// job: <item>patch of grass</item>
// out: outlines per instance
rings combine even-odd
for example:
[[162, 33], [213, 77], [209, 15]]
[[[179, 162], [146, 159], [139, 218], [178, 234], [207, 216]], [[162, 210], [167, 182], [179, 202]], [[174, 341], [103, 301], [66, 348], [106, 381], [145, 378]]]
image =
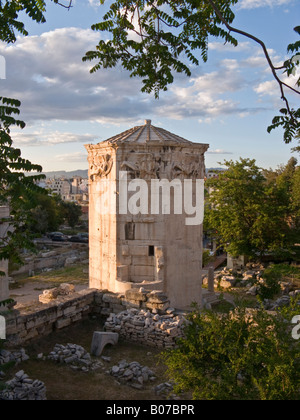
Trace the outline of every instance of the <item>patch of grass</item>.
[[39, 274], [31, 278], [32, 281], [39, 282], [54, 282], [59, 284], [64, 283], [80, 284], [84, 284], [88, 282], [89, 277], [88, 272], [88, 266], [83, 264], [79, 264], [79, 265], [68, 267]]
[[70, 267], [66, 267], [54, 270], [47, 272], [43, 272], [31, 277], [25, 276], [19, 277], [16, 279], [17, 283], [11, 288], [17, 288], [23, 285], [28, 282], [33, 283], [33, 282], [40, 283], [50, 283], [52, 287], [56, 287], [63, 283], [80, 284], [88, 284], [89, 278], [88, 269], [88, 265], [83, 264], [79, 264]]
[[252, 308], [256, 308], [258, 303], [257, 297], [256, 296], [248, 295], [247, 293], [248, 289], [244, 288], [235, 288], [232, 290], [225, 293], [232, 296], [236, 306], [240, 306]]
[[229, 302], [225, 300], [222, 300], [218, 303], [213, 305], [212, 309], [214, 312], [223, 313], [228, 313], [232, 310], [234, 309], [234, 305]]

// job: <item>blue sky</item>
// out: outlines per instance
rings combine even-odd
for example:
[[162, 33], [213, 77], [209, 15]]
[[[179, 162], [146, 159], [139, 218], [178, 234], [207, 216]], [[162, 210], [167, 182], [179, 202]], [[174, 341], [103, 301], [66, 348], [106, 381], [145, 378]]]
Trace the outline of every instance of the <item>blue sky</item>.
[[[26, 21], [30, 36], [26, 38], [20, 37], [14, 45], [0, 45], [0, 53], [6, 60], [6, 80], [0, 80], [1, 95], [18, 98], [22, 101], [22, 117], [27, 123], [25, 130], [13, 132], [16, 145], [21, 148], [24, 156], [34, 162], [42, 165], [45, 171], [87, 169], [85, 143], [97, 143], [132, 127], [143, 124], [144, 119], [151, 119], [154, 125], [162, 127], [191, 141], [211, 144], [206, 157], [206, 166], [216, 167], [225, 159], [254, 158], [260, 166], [267, 168], [285, 164], [291, 156], [291, 145], [284, 145], [280, 128], [268, 135], [267, 127], [282, 105], [278, 87], [274, 81], [259, 47], [247, 38], [239, 37], [239, 46], [233, 49], [212, 38], [209, 47], [209, 62], [192, 69], [192, 77], [177, 76], [173, 85], [156, 101], [153, 96], [140, 93], [141, 84], [138, 79], [130, 79], [127, 72], [120, 68], [100, 71], [92, 76], [89, 72], [90, 63], [82, 63], [81, 57], [96, 45], [101, 35], [90, 30], [91, 25], [100, 20], [105, 8], [99, 5], [99, 0], [77, 0], [70, 12], [48, 1], [47, 23], [40, 25]], [[292, 28], [300, 24], [300, 0], [241, 0], [236, 8], [235, 27], [245, 30], [261, 38], [266, 44], [275, 63], [281, 64], [286, 57], [286, 46], [298, 39]], [[299, 106], [299, 97], [292, 93], [289, 98], [293, 106]]]

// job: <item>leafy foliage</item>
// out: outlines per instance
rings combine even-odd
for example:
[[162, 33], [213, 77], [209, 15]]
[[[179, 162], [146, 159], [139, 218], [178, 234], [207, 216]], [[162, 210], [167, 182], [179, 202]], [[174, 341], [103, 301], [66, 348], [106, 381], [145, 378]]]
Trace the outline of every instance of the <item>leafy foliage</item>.
[[196, 310], [188, 316], [188, 322], [184, 330], [185, 338], [179, 341], [178, 348], [164, 353], [163, 359], [167, 366], [169, 376], [176, 384], [175, 392], [192, 391], [194, 399], [219, 400], [287, 400], [300, 399], [300, 341], [293, 340], [284, 316], [273, 316], [263, 310], [255, 310], [249, 313], [244, 307], [238, 307], [231, 313], [222, 315], [211, 312], [201, 313]]
[[[109, 68], [114, 67], [120, 62], [123, 67], [130, 72], [131, 77], [136, 76], [143, 78], [143, 86], [142, 91], [149, 93], [154, 92], [157, 98], [161, 90], [167, 90], [167, 86], [174, 81], [173, 72], [184, 73], [190, 77], [191, 71], [187, 61], [194, 65], [198, 65], [199, 61], [193, 51], [199, 50], [203, 61], [207, 62], [208, 42], [209, 36], [220, 38], [236, 46], [237, 40], [227, 31], [221, 27], [221, 21], [210, 4], [204, 0], [196, 1], [185, 0], [178, 2], [163, 0], [155, 1], [133, 0], [117, 0], [111, 4], [110, 9], [104, 16], [102, 22], [93, 25], [92, 30], [106, 32], [111, 36], [108, 40], [101, 39], [95, 50], [87, 52], [83, 60], [87, 61], [98, 60], [97, 64], [91, 69], [92, 73], [101, 68]], [[230, 22], [235, 18], [230, 6], [236, 4], [238, 0], [223, 1], [217, 0], [217, 3], [226, 19]]]
[[[300, 62], [300, 54], [299, 56], [300, 48], [300, 40], [296, 42], [288, 45], [287, 52], [293, 54], [294, 54], [289, 60], [285, 61], [284, 66], [286, 68], [285, 72], [286, 72], [288, 76], [294, 75], [296, 74], [297, 66], [299, 66]], [[299, 35], [300, 35], [300, 26], [294, 27], [294, 31]], [[300, 76], [297, 81], [297, 85], [300, 86]]]
[[[14, 262], [21, 263], [20, 250], [24, 249], [33, 249], [32, 236], [29, 229], [31, 218], [31, 214], [27, 211], [28, 203], [34, 203], [34, 193], [43, 193], [44, 191], [36, 185], [36, 181], [45, 177], [41, 175], [28, 175], [31, 171], [42, 172], [41, 166], [32, 164], [31, 162], [21, 157], [21, 151], [13, 147], [13, 143], [10, 134], [11, 126], [25, 127], [25, 123], [15, 118], [20, 112], [20, 102], [16, 100], [0, 97], [0, 187], [0, 206], [9, 206], [10, 210], [9, 228], [5, 235], [0, 240], [0, 259], [9, 259]], [[0, 220], [0, 222], [7, 222], [7, 220]]]
[[63, 211], [61, 205], [61, 199], [57, 196], [51, 196], [47, 194], [43, 193], [37, 193], [34, 197], [34, 203], [38, 205], [34, 206], [32, 202], [27, 203], [28, 210], [27, 211], [31, 213], [32, 217], [32, 221], [29, 226], [30, 231], [35, 234], [44, 234], [50, 232], [57, 231], [60, 225], [63, 223], [64, 219]]
[[80, 206], [75, 203], [71, 202], [66, 202], [62, 201], [61, 203], [61, 207], [63, 216], [68, 223], [71, 228], [74, 228], [78, 223], [82, 214], [82, 211]]
[[293, 177], [292, 190], [292, 196], [293, 200], [292, 201], [292, 206], [296, 213], [299, 219], [300, 217], [300, 167], [298, 167], [297, 169], [296, 167], [295, 173]]
[[[286, 144], [290, 143], [293, 139], [298, 137], [300, 133], [300, 107], [296, 110], [290, 108], [289, 104], [283, 94], [282, 99], [286, 101], [286, 107], [280, 110], [281, 115], [274, 117], [272, 123], [268, 128], [269, 133], [273, 130], [279, 127], [282, 127], [284, 131], [284, 140]], [[300, 63], [300, 41], [296, 41], [298, 42], [288, 45], [287, 52], [293, 54], [291, 58], [285, 61], [283, 65], [284, 72], [289, 77], [296, 74], [297, 67], [299, 67]], [[300, 26], [296, 26], [298, 27], [294, 28], [295, 32], [300, 35]], [[295, 84], [300, 88], [300, 76]]]
[[292, 108], [289, 112], [286, 108], [280, 110], [281, 115], [274, 117], [272, 121], [272, 125], [269, 126], [267, 130], [269, 133], [276, 128], [282, 127], [284, 131], [284, 136], [283, 138], [285, 143], [290, 143], [293, 139], [297, 137], [300, 132], [300, 108], [296, 110]]
[[270, 270], [266, 269], [263, 275], [264, 283], [259, 283], [258, 286], [258, 296], [260, 301], [262, 302], [266, 299], [273, 299], [281, 290], [280, 282], [281, 278], [280, 274], [275, 271]]
[[[265, 281], [264, 284], [258, 283], [258, 295], [261, 301], [265, 299], [271, 299], [281, 291], [281, 288], [279, 282], [288, 282], [300, 286], [300, 267], [292, 265], [285, 263], [279, 264], [272, 264], [264, 270], [263, 277]], [[298, 315], [300, 311], [299, 306], [297, 307], [298, 313], [294, 315]], [[297, 299], [300, 300], [300, 297]]]
[[[269, 252], [282, 254], [283, 250], [291, 251], [293, 245], [299, 236], [299, 218], [293, 206], [292, 191], [292, 186], [295, 169], [295, 162], [286, 168], [281, 174], [275, 173], [273, 178], [268, 181], [262, 170], [256, 165], [255, 160], [242, 159], [238, 162], [225, 161], [224, 165], [227, 167], [227, 171], [219, 174], [218, 178], [206, 181], [210, 191], [205, 218], [205, 226], [207, 230], [213, 231], [221, 244], [232, 256], [245, 255], [252, 256], [263, 255]], [[291, 169], [290, 173], [287, 168]]]
[[44, 16], [45, 8], [45, 1], [41, 0], [14, 0], [10, 1], [6, 0], [0, 1], [0, 39], [7, 43], [12, 43], [16, 41], [16, 32], [27, 37], [28, 33], [23, 22], [18, 20], [20, 12], [25, 12], [31, 19], [39, 23], [43, 23], [46, 21]]
[[48, 232], [52, 232], [57, 231], [60, 226], [66, 221], [72, 229], [78, 224], [82, 212], [81, 207], [75, 203], [63, 201], [58, 195], [50, 195], [43, 193], [38, 193], [34, 195], [34, 201], [27, 203], [28, 209], [32, 216], [29, 226], [30, 231], [35, 234], [44, 234]]

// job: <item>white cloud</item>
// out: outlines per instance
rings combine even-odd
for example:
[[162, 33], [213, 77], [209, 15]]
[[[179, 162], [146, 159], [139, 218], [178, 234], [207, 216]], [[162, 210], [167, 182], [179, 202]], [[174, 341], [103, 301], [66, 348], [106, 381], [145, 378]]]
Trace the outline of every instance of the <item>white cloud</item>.
[[[135, 125], [149, 116], [162, 116], [176, 119], [193, 118], [207, 122], [228, 115], [243, 116], [258, 110], [243, 104], [234, 95], [247, 89], [253, 89], [252, 83], [258, 89], [257, 93], [262, 94], [267, 86], [261, 85], [266, 82], [262, 67], [266, 67], [265, 60], [257, 50], [250, 49], [248, 42], [242, 43], [233, 51], [240, 51], [240, 56], [221, 58], [214, 67], [205, 67], [206, 73], [202, 74], [202, 67], [194, 68], [192, 78], [188, 79], [183, 75], [176, 76], [176, 83], [170, 86], [168, 92], [161, 95], [160, 101], [155, 101], [152, 96], [140, 93], [141, 81], [137, 79], [131, 79], [128, 72], [120, 68], [101, 70], [91, 75], [88, 71], [94, 63], [83, 63], [82, 58], [88, 50], [94, 49], [101, 35], [88, 29], [72, 28], [61, 28], [35, 36], [20, 39], [13, 45], [7, 46], [0, 43], [0, 52], [7, 60], [7, 79], [2, 85], [1, 95], [21, 99], [21, 118], [28, 123], [39, 125], [39, 121], [85, 121], [94, 122], [104, 125]], [[21, 144], [31, 146], [47, 143], [51, 145], [66, 143], [91, 142], [71, 133], [55, 133], [48, 137], [44, 132], [37, 133], [18, 135], [17, 141]], [[244, 71], [248, 67], [258, 66], [258, 72], [253, 83], [253, 77]], [[220, 43], [210, 43], [211, 47], [216, 50], [220, 47]], [[251, 56], [247, 58], [246, 54], [251, 52]]]
[[88, 0], [90, 6], [94, 8], [100, 7], [101, 6], [100, 1], [101, 0]]
[[223, 52], [227, 53], [230, 52], [234, 52], [238, 53], [249, 50], [250, 47], [251, 49], [251, 45], [250, 42], [241, 42], [236, 46], [231, 45], [233, 44], [228, 43], [224, 44], [224, 42], [214, 41], [210, 42], [209, 41], [208, 48], [210, 50], [214, 50], [218, 52]]
[[279, 88], [277, 83], [274, 79], [274, 81], [266, 81], [261, 83], [256, 87], [254, 88], [255, 92], [259, 94], [260, 95], [265, 95], [274, 96], [274, 97], [278, 96], [278, 88]]
[[221, 65], [225, 66], [223, 67], [230, 71], [234, 71], [238, 69], [239, 68], [239, 64], [238, 60], [234, 59], [225, 59], [221, 61]]
[[94, 49], [99, 40], [100, 35], [89, 29], [71, 28], [63, 28], [44, 33], [40, 36], [32, 36], [25, 38], [19, 38], [15, 44], [8, 46], [0, 43], [0, 54], [6, 58], [8, 71], [7, 78], [1, 92], [3, 96], [14, 97], [20, 99], [22, 103], [22, 117], [26, 122], [42, 120], [62, 120], [93, 121], [98, 118], [104, 119], [107, 117], [116, 119], [120, 116], [131, 118], [141, 112], [148, 109], [147, 102], [132, 101], [133, 97], [137, 99], [140, 94], [140, 80], [129, 78], [129, 73], [118, 68], [103, 70], [91, 75], [88, 70], [96, 63], [83, 63], [82, 58], [88, 50]]
[[295, 0], [241, 0], [239, 3], [238, 8], [243, 9], [251, 9], [265, 7], [269, 7], [273, 8], [273, 7], [286, 5], [291, 3]]
[[218, 117], [234, 114], [239, 114], [250, 110], [243, 108], [239, 102], [231, 98], [232, 95], [242, 90], [247, 86], [247, 82], [239, 70], [239, 64], [237, 60], [226, 59], [221, 61], [216, 70], [209, 73], [199, 74], [202, 70], [194, 71], [195, 76], [191, 78], [189, 84], [181, 86], [175, 85], [170, 88], [172, 95], [169, 100], [165, 102], [161, 108], [166, 116], [176, 119], [182, 119], [186, 117], [195, 117], [201, 122], [209, 123]]
[[[280, 87], [278, 82], [274, 80], [270, 80], [268, 81], [264, 81], [260, 83], [254, 87], [254, 91], [261, 96], [267, 95], [279, 98], [280, 96]], [[289, 86], [299, 92], [300, 92], [300, 88], [297, 86], [297, 82], [300, 76], [300, 69], [298, 69], [295, 74], [289, 77], [285, 74], [283, 75], [279, 73], [278, 74], [280, 80], [287, 85], [283, 88], [286, 94], [290, 94], [298, 98], [297, 94], [293, 92], [286, 86]]]
[[30, 147], [51, 146], [55, 146], [60, 144], [83, 143], [81, 144], [88, 143], [99, 142], [99, 138], [95, 136], [87, 134], [77, 134], [66, 132], [59, 132], [57, 131], [49, 133], [46, 133], [42, 131], [37, 131], [28, 134], [21, 132], [17, 132], [13, 134], [13, 138], [16, 145], [20, 147], [25, 146]]
[[[103, 70], [91, 75], [89, 70], [93, 64], [81, 62], [86, 51], [93, 49], [99, 40], [99, 33], [78, 28], [61, 28], [40, 35], [18, 39], [15, 45], [10, 46], [0, 45], [0, 53], [7, 58], [9, 73], [2, 92], [4, 96], [19, 98], [22, 103], [22, 118], [28, 123], [57, 120], [72, 121], [90, 121], [115, 125], [136, 123], [139, 117], [162, 113], [177, 118], [188, 116], [200, 118], [204, 117], [211, 118], [222, 114], [226, 115], [236, 110], [237, 104], [233, 101], [222, 97], [222, 95], [240, 90], [245, 82], [238, 70], [238, 61], [227, 58], [220, 63], [216, 71], [198, 76], [200, 69], [195, 69], [194, 76], [187, 86], [187, 79], [178, 77], [179, 83], [170, 87], [169, 92], [159, 101], [140, 93], [141, 80], [129, 78], [129, 73], [119, 68]], [[47, 140], [33, 135], [33, 138], [19, 136], [19, 141], [33, 145]], [[72, 142], [70, 136], [56, 140], [54, 136], [49, 142]], [[180, 79], [184, 84], [180, 88]]]
[[214, 150], [208, 150], [207, 153], [210, 154], [224, 155], [233, 154], [232, 152], [226, 151], [223, 149], [216, 149]]
[[59, 162], [64, 162], [81, 163], [86, 161], [87, 159], [87, 153], [79, 152], [74, 152], [76, 153], [71, 153], [59, 155], [55, 156], [55, 160]]

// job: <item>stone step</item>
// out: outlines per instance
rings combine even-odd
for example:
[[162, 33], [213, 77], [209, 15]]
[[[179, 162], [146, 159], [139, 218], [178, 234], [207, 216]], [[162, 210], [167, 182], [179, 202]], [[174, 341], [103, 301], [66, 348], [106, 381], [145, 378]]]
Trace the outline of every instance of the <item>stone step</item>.
[[211, 309], [211, 306], [220, 302], [220, 299], [219, 294], [214, 293], [203, 290], [203, 294], [202, 299], [204, 308]]
[[202, 298], [205, 299], [206, 302], [210, 302], [215, 300], [219, 300], [219, 298], [217, 294], [212, 292], [208, 292], [207, 290], [203, 290], [202, 293]]
[[134, 289], [138, 289], [143, 288], [148, 291], [152, 291], [155, 290], [159, 291], [163, 291], [163, 281], [156, 281], [150, 282], [144, 281], [146, 282], [138, 283], [132, 283], [131, 288]]

